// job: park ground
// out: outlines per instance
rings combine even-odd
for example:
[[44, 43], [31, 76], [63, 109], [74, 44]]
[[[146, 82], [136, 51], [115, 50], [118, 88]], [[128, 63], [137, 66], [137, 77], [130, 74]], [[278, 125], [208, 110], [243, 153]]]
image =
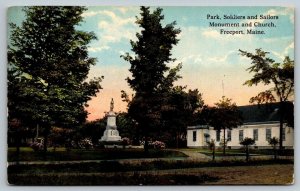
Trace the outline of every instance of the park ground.
[[[294, 178], [294, 166], [293, 157], [284, 157], [279, 160], [273, 160], [272, 156], [264, 155], [254, 155], [249, 162], [246, 162], [244, 156], [242, 156], [236, 151], [229, 152], [229, 156], [224, 158], [219, 156], [216, 161], [212, 161], [210, 156], [202, 153], [208, 152], [204, 150], [191, 149], [169, 150], [152, 151], [146, 158], [142, 151], [117, 149], [118, 150], [74, 151], [69, 152], [61, 151], [49, 152], [46, 161], [39, 157], [42, 153], [36, 153], [26, 149], [21, 150], [21, 160], [17, 165], [13, 157], [13, 150], [9, 148], [8, 157], [8, 183], [12, 185], [241, 185], [245, 184], [258, 185], [268, 185], [272, 184], [283, 185], [293, 184]], [[64, 156], [64, 160], [58, 160], [59, 156]], [[74, 157], [81, 155], [80, 159]], [[119, 158], [116, 158], [116, 153], [118, 153]], [[112, 155], [115, 159], [110, 158]], [[89, 158], [93, 160], [85, 160]]]

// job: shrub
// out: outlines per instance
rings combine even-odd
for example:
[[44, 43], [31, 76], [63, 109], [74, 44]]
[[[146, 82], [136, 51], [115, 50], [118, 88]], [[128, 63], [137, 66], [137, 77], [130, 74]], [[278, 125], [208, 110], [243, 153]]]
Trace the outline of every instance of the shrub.
[[255, 140], [251, 138], [246, 137], [246, 138], [241, 141], [240, 144], [244, 146], [246, 151], [246, 161], [249, 161], [249, 146], [255, 144]]
[[123, 137], [122, 140], [122, 144], [125, 145], [129, 145], [131, 142], [129, 138], [127, 137]]
[[214, 162], [215, 158], [215, 140], [213, 139], [209, 140], [211, 141], [207, 141], [207, 144], [210, 150], [212, 150], [213, 160]]
[[151, 144], [153, 145], [155, 149], [164, 149], [165, 147], [165, 143], [160, 141], [156, 141]]
[[276, 152], [277, 149], [276, 148], [279, 143], [279, 142], [278, 138], [274, 137], [268, 140], [269, 145], [271, 145], [273, 149], [274, 154], [274, 158], [276, 161], [277, 157], [277, 150]]
[[36, 141], [32, 143], [31, 142], [30, 147], [35, 151], [41, 151], [42, 150], [44, 146], [43, 143], [37, 142]]
[[93, 144], [91, 139], [89, 138], [85, 138], [81, 140], [80, 140], [78, 144], [80, 148], [84, 148], [87, 149], [93, 148]]

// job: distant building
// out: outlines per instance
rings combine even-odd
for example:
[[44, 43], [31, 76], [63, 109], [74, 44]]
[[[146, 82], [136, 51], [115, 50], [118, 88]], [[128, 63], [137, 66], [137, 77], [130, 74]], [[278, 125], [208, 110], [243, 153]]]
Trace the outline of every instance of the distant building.
[[[232, 148], [241, 148], [240, 141], [246, 137], [251, 138], [255, 140], [255, 145], [252, 147], [259, 148], [270, 148], [270, 145], [268, 143], [268, 139], [275, 137], [279, 138], [280, 121], [279, 111], [279, 103], [271, 103], [273, 104], [261, 105], [255, 105], [241, 106], [237, 108], [242, 112], [242, 114], [244, 121], [243, 125], [239, 126], [238, 128], [226, 129], [225, 138], [228, 142], [227, 143], [227, 147]], [[223, 129], [219, 133], [211, 127], [207, 125], [199, 125], [195, 126], [191, 126], [187, 127], [187, 147], [206, 147], [209, 140], [214, 139], [217, 147], [221, 145], [224, 139], [223, 134]], [[293, 125], [289, 125], [285, 121], [283, 128], [283, 147], [288, 148], [294, 148], [294, 130]], [[289, 102], [286, 105], [285, 119], [290, 120], [290, 123], [293, 123], [293, 104]]]

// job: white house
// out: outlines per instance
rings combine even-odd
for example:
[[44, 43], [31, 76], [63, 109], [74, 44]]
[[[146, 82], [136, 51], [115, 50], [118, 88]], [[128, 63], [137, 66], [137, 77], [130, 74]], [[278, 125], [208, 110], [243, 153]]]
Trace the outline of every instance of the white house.
[[[268, 139], [275, 137], [279, 138], [279, 129], [280, 125], [279, 121], [278, 104], [277, 103], [267, 106], [270, 108], [264, 108], [264, 106], [250, 105], [252, 106], [242, 106], [238, 108], [242, 113], [244, 119], [244, 123], [240, 127], [225, 130], [225, 138], [228, 142], [227, 143], [227, 147], [232, 148], [241, 148], [240, 141], [247, 137], [255, 140], [255, 144], [254, 147], [259, 148], [267, 148], [271, 146], [268, 143]], [[216, 142], [216, 146], [220, 146], [224, 139], [223, 135], [223, 130], [219, 132], [210, 127], [206, 125], [199, 125], [195, 126], [191, 126], [187, 127], [187, 147], [206, 147], [209, 140], [214, 139]], [[294, 129], [290, 127], [285, 123], [283, 127], [283, 147], [288, 148], [294, 148]], [[290, 115], [294, 113], [288, 112], [286, 114]]]

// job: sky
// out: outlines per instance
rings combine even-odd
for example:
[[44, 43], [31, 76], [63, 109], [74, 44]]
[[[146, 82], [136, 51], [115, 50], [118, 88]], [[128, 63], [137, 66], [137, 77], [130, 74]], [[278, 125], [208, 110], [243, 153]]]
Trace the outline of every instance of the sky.
[[[244, 86], [244, 82], [254, 76], [245, 70], [251, 66], [251, 60], [239, 55], [239, 49], [254, 52], [256, 48], [261, 48], [265, 51], [270, 52], [269, 56], [277, 62], [282, 62], [285, 56], [289, 56], [294, 60], [294, 9], [290, 7], [180, 7], [162, 7], [164, 16], [163, 25], [176, 21], [176, 27], [182, 29], [178, 37], [179, 43], [172, 49], [172, 57], [178, 59], [169, 67], [173, 67], [181, 62], [183, 66], [179, 74], [183, 77], [177, 81], [175, 85], [186, 85], [188, 89], [197, 89], [202, 93], [205, 104], [212, 105], [217, 102], [225, 95], [238, 105], [248, 105], [250, 98], [269, 88], [262, 85], [250, 87]], [[96, 7], [88, 7], [87, 11], [83, 13], [84, 21], [77, 29], [87, 31], [93, 31], [98, 39], [91, 42], [88, 49], [91, 57], [97, 58], [97, 64], [90, 69], [89, 79], [103, 75], [104, 79], [101, 84], [103, 88], [92, 100], [88, 102], [89, 106], [87, 109], [89, 113], [88, 120], [93, 120], [103, 117], [105, 111], [109, 111], [110, 100], [114, 97], [115, 111], [126, 111], [126, 104], [121, 99], [121, 90], [132, 93], [125, 79], [130, 75], [130, 64], [119, 57], [127, 52], [131, 54], [130, 40], [137, 41], [135, 34], [141, 30], [135, 22], [140, 12], [139, 7], [115, 7], [96, 6]], [[229, 23], [246, 23], [253, 22], [268, 23], [273, 22], [276, 27], [263, 27], [257, 28], [253, 27], [210, 27], [208, 22]], [[8, 10], [8, 22], [20, 24], [24, 17], [19, 6]], [[265, 34], [258, 35], [220, 34], [220, 28], [227, 30], [264, 30]], [[249, 16], [262, 15], [278, 16], [278, 19], [246, 19], [224, 20], [223, 15]], [[223, 19], [206, 19], [208, 15], [218, 15]], [[157, 7], [151, 7], [152, 11]]]

